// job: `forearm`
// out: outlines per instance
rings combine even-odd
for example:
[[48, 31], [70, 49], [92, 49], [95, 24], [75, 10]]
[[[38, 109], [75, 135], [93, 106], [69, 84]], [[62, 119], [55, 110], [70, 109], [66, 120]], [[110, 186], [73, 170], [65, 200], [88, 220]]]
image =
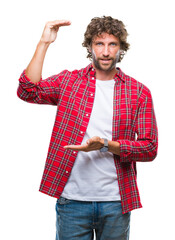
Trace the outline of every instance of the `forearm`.
[[55, 20], [57, 21], [47, 22], [46, 24], [42, 35], [40, 40], [38, 44], [34, 55], [26, 70], [26, 74], [33, 83], [36, 83], [40, 81], [42, 74], [42, 70], [45, 56], [48, 48], [51, 43], [54, 42], [57, 37], [57, 33], [59, 29], [59, 27], [63, 26], [67, 26], [70, 25], [70, 21], [64, 20]]
[[154, 160], [157, 154], [157, 151], [158, 145], [156, 140], [148, 140], [144, 139], [146, 140], [138, 141], [120, 140], [116, 141], [112, 141], [108, 140], [108, 151], [116, 155], [120, 156], [121, 162], [141, 161], [141, 162], [145, 161], [150, 161]]
[[44, 104], [48, 104], [57, 105], [60, 88], [60, 82], [64, 74], [63, 72], [57, 75], [53, 75], [45, 80], [42, 79], [42, 70], [45, 56], [49, 45], [55, 41], [57, 37], [57, 33], [59, 29], [59, 27], [63, 26], [67, 26], [71, 24], [70, 21], [64, 20], [57, 20], [55, 21], [47, 22], [33, 57], [25, 71], [21, 75], [19, 81], [19, 85], [17, 93], [20, 98], [25, 101], [35, 103]]
[[[122, 140], [114, 141], [108, 140], [108, 151], [116, 155], [120, 156], [120, 161], [122, 162], [143, 161], [151, 161], [156, 157], [157, 151], [157, 142], [153, 140], [153, 141], [149, 140], [137, 141]], [[65, 149], [69, 149], [79, 151], [83, 151], [87, 152], [96, 150], [100, 150], [104, 145], [104, 139], [97, 136], [96, 136], [89, 139], [84, 144], [80, 145], [70, 145], [64, 146]]]
[[44, 60], [47, 50], [49, 46], [49, 44], [44, 42], [40, 41], [37, 46], [36, 50], [33, 57], [31, 61], [26, 69], [26, 74], [29, 79], [34, 83], [38, 83], [40, 80], [42, 75], [42, 71]]
[[108, 144], [108, 151], [112, 153], [120, 156], [120, 144], [116, 141], [110, 141], [109, 139]]

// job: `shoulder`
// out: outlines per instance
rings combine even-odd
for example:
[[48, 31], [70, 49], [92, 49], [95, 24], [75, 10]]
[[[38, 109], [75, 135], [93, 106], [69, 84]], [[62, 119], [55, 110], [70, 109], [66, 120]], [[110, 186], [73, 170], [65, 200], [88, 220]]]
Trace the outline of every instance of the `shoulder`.
[[146, 85], [132, 77], [126, 74], [123, 71], [122, 72], [120, 68], [119, 70], [120, 74], [118, 75], [124, 80], [125, 86], [128, 90], [129, 91], [133, 94], [133, 93], [138, 94], [136, 95], [140, 98], [144, 98], [148, 96], [151, 96], [151, 92], [149, 88]]
[[57, 75], [64, 76], [73, 76], [77, 77], [85, 75], [87, 75], [89, 71], [90, 67], [89, 64], [87, 67], [79, 69], [80, 70], [76, 69], [71, 71], [67, 70], [64, 70]]
[[65, 82], [72, 81], [76, 78], [78, 77], [78, 70], [76, 70], [70, 71], [66, 69], [62, 71], [56, 75], [55, 74], [55, 78], [59, 78], [60, 82], [61, 83], [65, 83], [63, 82], [67, 81]]
[[79, 83], [81, 79], [86, 80], [86, 75], [88, 74], [88, 70], [87, 68], [89, 67], [84, 67], [86, 68], [83, 68], [79, 70], [76, 69], [71, 71], [66, 69], [67, 70], [64, 70], [55, 76], [58, 78], [59, 78], [60, 86], [61, 88], [65, 88], [66, 86], [70, 86], [70, 87], [76, 83]]

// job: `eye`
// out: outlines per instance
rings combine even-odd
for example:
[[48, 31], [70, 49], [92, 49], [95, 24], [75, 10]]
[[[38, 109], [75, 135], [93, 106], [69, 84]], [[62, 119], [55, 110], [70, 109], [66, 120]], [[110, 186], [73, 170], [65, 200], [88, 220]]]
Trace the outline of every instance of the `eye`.
[[118, 46], [118, 43], [112, 42], [114, 43], [109, 44], [112, 46]]
[[101, 42], [97, 42], [96, 45], [99, 46], [103, 45], [103, 43]]

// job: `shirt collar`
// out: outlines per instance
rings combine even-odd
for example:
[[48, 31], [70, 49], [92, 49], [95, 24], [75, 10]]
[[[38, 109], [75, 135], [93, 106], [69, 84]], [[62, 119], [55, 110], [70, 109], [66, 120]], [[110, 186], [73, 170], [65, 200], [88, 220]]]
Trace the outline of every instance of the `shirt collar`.
[[[124, 82], [126, 81], [126, 76], [122, 70], [118, 67], [115, 69], [117, 69], [117, 73], [115, 74], [114, 79], [115, 81], [120, 80]], [[95, 69], [93, 67], [92, 63], [90, 64], [85, 68], [84, 69], [84, 75], [90, 75], [91, 77], [95, 77]]]

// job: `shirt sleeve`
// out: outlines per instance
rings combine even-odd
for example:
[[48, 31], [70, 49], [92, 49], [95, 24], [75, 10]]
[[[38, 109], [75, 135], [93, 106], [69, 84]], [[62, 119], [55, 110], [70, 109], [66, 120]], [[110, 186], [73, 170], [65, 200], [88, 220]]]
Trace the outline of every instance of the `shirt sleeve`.
[[23, 100], [28, 102], [33, 103], [44, 104], [57, 105], [58, 101], [60, 86], [60, 82], [63, 74], [54, 75], [44, 80], [41, 77], [41, 80], [37, 83], [33, 83], [26, 75], [25, 70], [24, 70], [19, 79], [19, 84], [17, 92], [18, 97]]
[[152, 97], [150, 91], [149, 91], [147, 95], [140, 105], [136, 121], [136, 131], [137, 139], [136, 141], [124, 140], [118, 140], [116, 141], [120, 143], [120, 161], [123, 162], [127, 162], [136, 161], [145, 162], [154, 160], [157, 154], [158, 144], [158, 135], [156, 119], [153, 104]]

